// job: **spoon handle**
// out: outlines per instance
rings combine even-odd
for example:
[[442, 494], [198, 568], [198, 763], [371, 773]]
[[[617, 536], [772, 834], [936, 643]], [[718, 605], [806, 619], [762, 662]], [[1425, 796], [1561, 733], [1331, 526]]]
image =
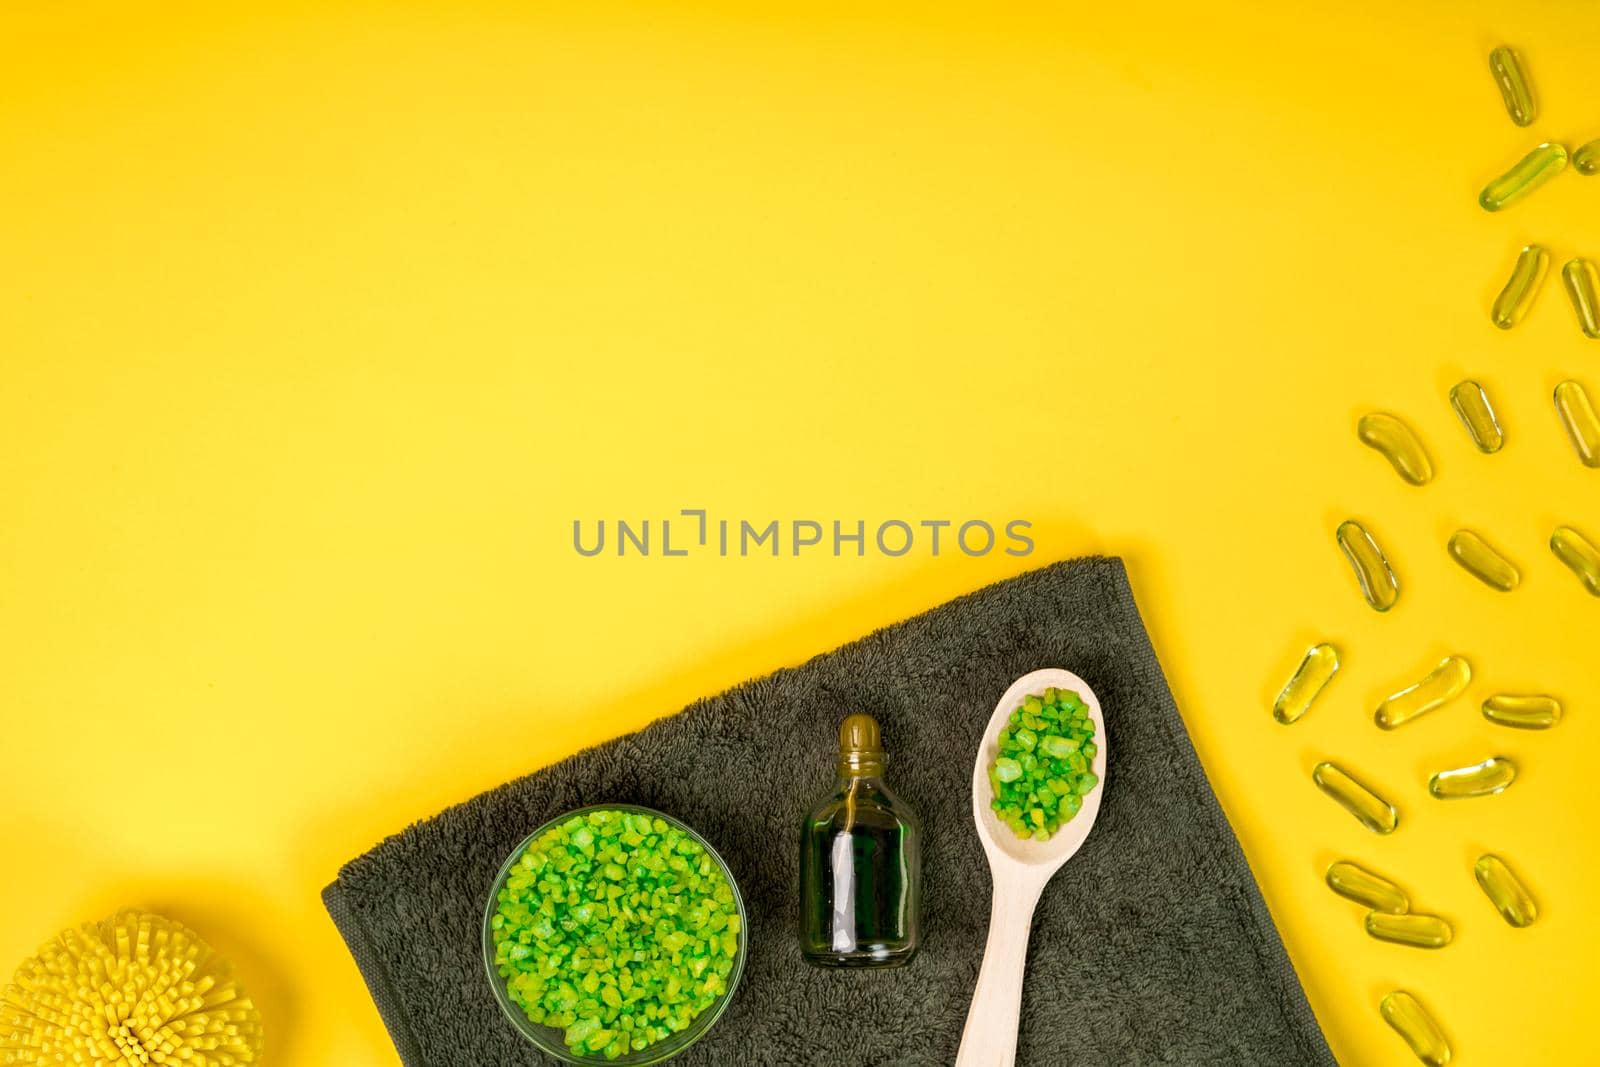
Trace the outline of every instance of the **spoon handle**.
[[993, 889], [989, 930], [984, 954], [955, 1067], [1012, 1067], [1015, 1060], [1027, 948], [1031, 932], [1032, 917], [1044, 883], [996, 877]]

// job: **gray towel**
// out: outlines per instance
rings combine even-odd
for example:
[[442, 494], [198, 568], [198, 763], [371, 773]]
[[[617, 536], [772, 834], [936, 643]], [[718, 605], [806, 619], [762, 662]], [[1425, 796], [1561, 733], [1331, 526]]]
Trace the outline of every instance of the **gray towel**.
[[[1049, 884], [1034, 919], [1017, 1061], [1025, 1065], [1329, 1065], [1334, 1064], [1239, 847], [1206, 781], [1140, 620], [1120, 560], [1095, 558], [1053, 565], [981, 590], [809, 661], [697, 703], [685, 711], [477, 797], [405, 830], [344, 867], [323, 898], [358, 963], [407, 1067], [490, 1067], [546, 1063], [502, 1017], [488, 987], [479, 946], [488, 887], [505, 856], [536, 826], [567, 809], [597, 802], [634, 802], [672, 813], [698, 829], [727, 860], [748, 902], [750, 949], [746, 973], [727, 1012], [706, 1038], [676, 1061], [686, 1065], [921, 1065], [953, 1062], [985, 942], [990, 881], [970, 812], [971, 763], [993, 705], [1014, 679], [1041, 666], [1063, 666], [1084, 678], [1100, 697], [1110, 740], [1105, 802], [1084, 847]], [[804, 811], [831, 791], [839, 719], [857, 709], [875, 715], [884, 729], [890, 782], [924, 822], [923, 948], [909, 967], [881, 972], [822, 971], [802, 963], [796, 942], [799, 825]]]

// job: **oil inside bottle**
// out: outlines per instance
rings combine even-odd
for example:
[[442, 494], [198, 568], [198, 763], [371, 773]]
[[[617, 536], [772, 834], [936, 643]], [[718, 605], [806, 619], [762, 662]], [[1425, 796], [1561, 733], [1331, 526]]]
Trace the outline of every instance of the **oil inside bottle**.
[[848, 716], [840, 727], [838, 777], [834, 792], [806, 816], [801, 835], [801, 946], [804, 959], [815, 965], [829, 967], [890, 967], [908, 963], [919, 947], [920, 825], [914, 812], [888, 788], [883, 778], [885, 762], [878, 725], [870, 716], [860, 714]]

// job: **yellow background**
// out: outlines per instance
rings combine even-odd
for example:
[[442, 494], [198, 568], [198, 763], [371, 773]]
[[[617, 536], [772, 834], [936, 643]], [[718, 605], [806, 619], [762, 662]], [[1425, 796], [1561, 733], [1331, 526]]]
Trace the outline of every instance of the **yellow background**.
[[[1522, 241], [1600, 255], [1600, 180], [1567, 176], [1500, 216], [1476, 208], [1476, 190], [1538, 140], [1600, 137], [1594, 3], [995, 5], [456, 4], [193, 6], [8, 5], [0, 26], [0, 746], [0, 969], [60, 927], [131, 902], [170, 910], [233, 954], [266, 1013], [278, 1066], [396, 1062], [360, 980], [317, 896], [341, 863], [413, 819], [721, 689], [1022, 569], [1089, 552], [1123, 554], [1177, 698], [1335, 1051], [1347, 1065], [1413, 1062], [1375, 1010], [1389, 987], [1414, 989], [1444, 1022], [1464, 1064], [1569, 1062], [1592, 1051], [1593, 961], [1600, 949], [1594, 602], [1544, 547], [1558, 521], [1600, 534], [1600, 496], [1557, 428], [1549, 391], [1573, 374], [1600, 392], [1600, 345], [1581, 339], [1555, 274], [1526, 325], [1506, 335], [1485, 314]], [[697, 505], [729, 518], [1031, 518], [1033, 558], [579, 559], [570, 546], [572, 519], [660, 517]], [[1456, 944], [1436, 955], [1373, 943], [1319, 876], [1340, 855], [1390, 873], [1459, 928]], [[1392, 736], [1369, 723], [1375, 701], [1454, 651], [1479, 672], [1470, 698]], [[1401, 574], [1405, 597], [1389, 618], [1363, 606], [1331, 533], [1350, 514], [1368, 520]], [[1325, 755], [1349, 762], [1403, 808], [1398, 834], [1374, 838], [1312, 789], [1308, 769]], [[1353, 437], [1356, 417], [1376, 407], [1406, 415], [1435, 453], [1437, 482], [1412, 490]], [[1311, 716], [1286, 730], [1266, 710], [1307, 642], [1338, 641], [1347, 666]], [[1519, 759], [1524, 777], [1502, 798], [1446, 806], [1424, 796], [1427, 772], [1500, 752]], [[1491, 847], [1527, 876], [1545, 911], [1531, 930], [1510, 930], [1478, 893], [1470, 864]], [[1458, 524], [1477, 528], [1524, 566], [1524, 587], [1501, 597], [1454, 569], [1442, 546]], [[1445, 404], [1446, 388], [1469, 373], [1486, 383], [1509, 430], [1503, 454], [1476, 455]], [[1495, 689], [1558, 693], [1570, 717], [1548, 735], [1504, 731], [1480, 720], [1474, 704]], [[1485, 65], [1501, 40], [1523, 50], [1544, 109], [1531, 131], [1507, 121]]]

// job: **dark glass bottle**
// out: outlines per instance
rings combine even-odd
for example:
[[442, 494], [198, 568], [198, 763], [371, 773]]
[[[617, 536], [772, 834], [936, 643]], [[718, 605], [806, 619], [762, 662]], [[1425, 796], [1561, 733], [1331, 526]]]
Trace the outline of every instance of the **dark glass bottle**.
[[847, 717], [840, 726], [838, 778], [834, 792], [807, 816], [801, 830], [800, 938], [803, 957], [811, 964], [832, 967], [892, 967], [908, 963], [920, 945], [920, 824], [914, 812], [887, 787], [883, 779], [885, 760], [877, 722], [866, 714]]

